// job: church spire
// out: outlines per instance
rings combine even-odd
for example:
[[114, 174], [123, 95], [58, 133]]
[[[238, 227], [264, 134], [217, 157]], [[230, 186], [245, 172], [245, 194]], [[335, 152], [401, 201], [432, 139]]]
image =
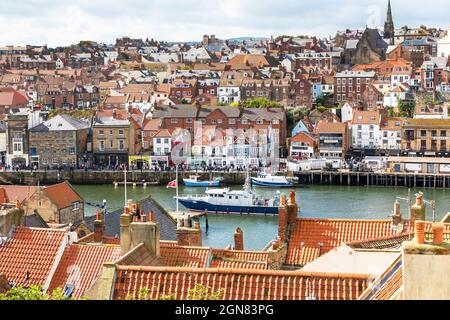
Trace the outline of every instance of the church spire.
[[394, 24], [392, 16], [391, 4], [390, 0], [388, 0], [387, 18], [385, 23], [384, 30], [384, 38], [387, 39], [391, 39], [392, 43], [390, 44], [393, 44], [394, 40]]

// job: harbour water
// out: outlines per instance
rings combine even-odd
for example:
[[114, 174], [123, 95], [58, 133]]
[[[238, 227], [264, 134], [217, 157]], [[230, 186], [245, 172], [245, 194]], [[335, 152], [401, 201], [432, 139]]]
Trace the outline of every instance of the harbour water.
[[[344, 186], [310, 186], [296, 189], [296, 196], [301, 209], [300, 216], [314, 218], [367, 219], [387, 219], [391, 213], [396, 196], [407, 197], [408, 189], [400, 187], [366, 187]], [[239, 226], [244, 232], [244, 238], [245, 248], [249, 250], [260, 250], [277, 235], [277, 217], [261, 217], [221, 216], [209, 215], [209, 230], [203, 234], [203, 242], [205, 246], [223, 248], [232, 243], [234, 230]], [[108, 211], [113, 211], [122, 207], [124, 203], [124, 187], [115, 188], [111, 185], [89, 186], [75, 185], [76, 190], [88, 201], [96, 203], [102, 203], [103, 199], [107, 200]], [[128, 199], [141, 200], [150, 195], [165, 208], [174, 210], [176, 206], [174, 189], [168, 189], [164, 186], [153, 186], [145, 188], [141, 187], [127, 187]], [[436, 219], [440, 220], [450, 209], [450, 189], [411, 189], [411, 199], [417, 191], [423, 191], [426, 200], [436, 200]], [[200, 194], [204, 192], [205, 188], [187, 188], [180, 186], [179, 194]], [[269, 189], [256, 189], [257, 194], [270, 198], [277, 190]], [[86, 205], [85, 211], [87, 216], [95, 214], [96, 208]], [[403, 216], [407, 216], [408, 212], [406, 202], [401, 202]], [[427, 219], [432, 219], [432, 209], [427, 207]], [[287, 188], [281, 192], [288, 192]], [[239, 189], [239, 185], [234, 188]]]

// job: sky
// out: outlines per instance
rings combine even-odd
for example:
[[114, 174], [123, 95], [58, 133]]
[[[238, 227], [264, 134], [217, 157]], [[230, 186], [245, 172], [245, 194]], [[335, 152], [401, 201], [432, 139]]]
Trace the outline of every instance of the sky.
[[[258, 37], [267, 37], [281, 35], [315, 35], [327, 38], [338, 30], [369, 27], [383, 27], [386, 15], [387, 0], [224, 0], [34, 0], [0, 0], [0, 45], [36, 45], [61, 46], [77, 43], [81, 40], [90, 40], [102, 43], [114, 43], [116, 38], [126, 36], [137, 38], [151, 38], [167, 41], [200, 41], [204, 34], [214, 34], [221, 39], [226, 39], [245, 36]], [[450, 27], [450, 0], [391, 0], [395, 27], [424, 25], [445, 28]], [[431, 15], [429, 10], [430, 7], [434, 8]]]

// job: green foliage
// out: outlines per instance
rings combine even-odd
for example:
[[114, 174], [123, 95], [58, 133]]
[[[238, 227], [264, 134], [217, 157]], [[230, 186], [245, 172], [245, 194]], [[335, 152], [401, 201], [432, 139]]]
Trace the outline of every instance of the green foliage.
[[18, 287], [14, 287], [4, 294], [0, 294], [0, 300], [66, 300], [63, 290], [59, 289], [54, 290], [51, 294], [49, 294], [43, 291], [42, 287], [38, 286], [31, 286], [28, 288]]
[[96, 109], [76, 110], [70, 110], [70, 111], [59, 109], [55, 109], [57, 110], [51, 110], [49, 113], [49, 119], [53, 118], [58, 115], [68, 115], [77, 119], [90, 119], [95, 115]]
[[189, 290], [189, 291], [187, 299], [190, 300], [222, 300], [223, 298], [224, 290], [222, 289], [216, 292], [210, 292], [210, 288], [204, 286], [200, 284], [197, 284], [194, 289]]
[[224, 102], [219, 102], [218, 101], [217, 106], [225, 106], [228, 105]]
[[260, 97], [258, 98], [245, 100], [241, 102], [241, 106], [245, 108], [282, 108], [282, 105], [275, 101], [267, 100], [266, 98]]
[[399, 99], [398, 101], [398, 105], [397, 107], [400, 114], [401, 115], [407, 117], [413, 117], [414, 112], [415, 108], [415, 103], [413, 102], [406, 102]]
[[[188, 293], [187, 300], [222, 300], [223, 298], [224, 290], [222, 289], [216, 292], [211, 292], [211, 289], [200, 284], [197, 284], [194, 288], [189, 290]], [[147, 288], [143, 288], [138, 292], [137, 296], [129, 295], [126, 298], [126, 300], [150, 300], [150, 290]], [[158, 300], [176, 300], [176, 294], [168, 294], [170, 295], [161, 296], [156, 299]]]

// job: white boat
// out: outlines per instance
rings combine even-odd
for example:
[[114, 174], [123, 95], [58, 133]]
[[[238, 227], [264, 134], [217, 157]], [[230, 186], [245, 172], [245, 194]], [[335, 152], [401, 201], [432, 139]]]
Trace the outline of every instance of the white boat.
[[217, 189], [207, 189], [203, 195], [187, 195], [175, 197], [178, 202], [191, 211], [206, 212], [214, 214], [259, 215], [277, 215], [280, 199], [279, 193], [275, 196], [269, 199], [265, 199], [259, 198], [253, 190], [252, 191], [248, 179], [242, 190], [235, 191], [229, 188]]
[[260, 173], [257, 178], [251, 178], [251, 181], [253, 186], [262, 187], [283, 188], [294, 187], [296, 182], [298, 181], [298, 178], [292, 178], [284, 176], [274, 176], [270, 174]]

